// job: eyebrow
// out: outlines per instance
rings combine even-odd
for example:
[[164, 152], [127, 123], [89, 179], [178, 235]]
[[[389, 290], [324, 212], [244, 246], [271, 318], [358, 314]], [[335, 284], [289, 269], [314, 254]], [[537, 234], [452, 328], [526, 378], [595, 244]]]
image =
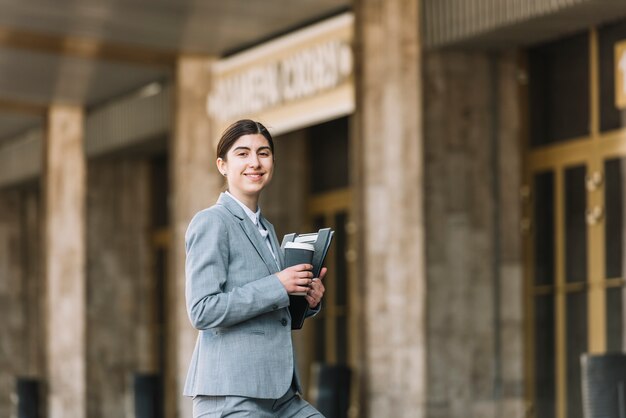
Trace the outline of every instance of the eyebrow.
[[[234, 152], [238, 150], [245, 150], [249, 151], [252, 149], [249, 147], [243, 146], [239, 146], [233, 149]], [[270, 150], [272, 149], [268, 146], [262, 146], [257, 149], [257, 152], [261, 150]]]

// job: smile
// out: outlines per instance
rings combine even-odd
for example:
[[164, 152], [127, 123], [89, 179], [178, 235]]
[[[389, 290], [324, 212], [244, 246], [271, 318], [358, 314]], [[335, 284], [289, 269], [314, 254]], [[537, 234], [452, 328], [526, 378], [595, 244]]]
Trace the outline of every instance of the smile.
[[257, 180], [261, 179], [264, 174], [265, 173], [244, 173], [244, 175], [252, 180]]

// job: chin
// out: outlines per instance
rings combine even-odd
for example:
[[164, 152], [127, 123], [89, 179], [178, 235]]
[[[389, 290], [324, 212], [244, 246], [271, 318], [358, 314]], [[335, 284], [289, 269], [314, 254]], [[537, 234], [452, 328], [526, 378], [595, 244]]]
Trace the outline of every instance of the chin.
[[250, 186], [245, 189], [246, 193], [253, 194], [257, 194], [261, 192], [266, 186], [266, 183], [263, 184], [255, 185]]

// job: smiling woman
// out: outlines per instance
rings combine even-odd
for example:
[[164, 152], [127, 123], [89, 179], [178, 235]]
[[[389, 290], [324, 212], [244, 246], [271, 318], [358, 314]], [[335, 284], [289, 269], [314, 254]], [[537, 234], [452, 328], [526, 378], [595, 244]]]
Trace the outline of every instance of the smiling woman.
[[[272, 179], [274, 168], [274, 147], [271, 135], [261, 123], [246, 119], [238, 121], [226, 129], [217, 147], [217, 167], [228, 183], [228, 190], [220, 196], [217, 204], [196, 214], [190, 224], [185, 237], [186, 249], [186, 295], [189, 318], [199, 333], [183, 394], [193, 397], [194, 417], [226, 416], [235, 411], [261, 417], [323, 417], [298, 395], [302, 390], [295, 362], [289, 314], [289, 293], [305, 293], [309, 308], [306, 316], [313, 316], [318, 312], [325, 289], [321, 280], [314, 280], [311, 264], [300, 264], [281, 270], [284, 261], [273, 226], [261, 214], [258, 201], [261, 192]], [[322, 269], [319, 279], [324, 279], [327, 269]]]
[[[273, 141], [269, 133], [261, 124], [251, 121], [244, 121], [235, 127], [225, 138], [218, 146], [218, 153], [217, 166], [222, 175], [228, 178], [228, 191], [251, 210], [256, 211], [259, 193], [271, 180], [274, 168], [274, 151]], [[240, 133], [256, 131], [260, 133], [244, 134]]]

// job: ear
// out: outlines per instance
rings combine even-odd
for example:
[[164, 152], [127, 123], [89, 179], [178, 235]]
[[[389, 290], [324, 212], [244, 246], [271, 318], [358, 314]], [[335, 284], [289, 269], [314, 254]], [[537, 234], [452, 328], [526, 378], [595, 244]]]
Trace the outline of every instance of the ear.
[[227, 163], [220, 157], [221, 158], [217, 158], [216, 163], [218, 169], [221, 175], [224, 175], [227, 169]]

